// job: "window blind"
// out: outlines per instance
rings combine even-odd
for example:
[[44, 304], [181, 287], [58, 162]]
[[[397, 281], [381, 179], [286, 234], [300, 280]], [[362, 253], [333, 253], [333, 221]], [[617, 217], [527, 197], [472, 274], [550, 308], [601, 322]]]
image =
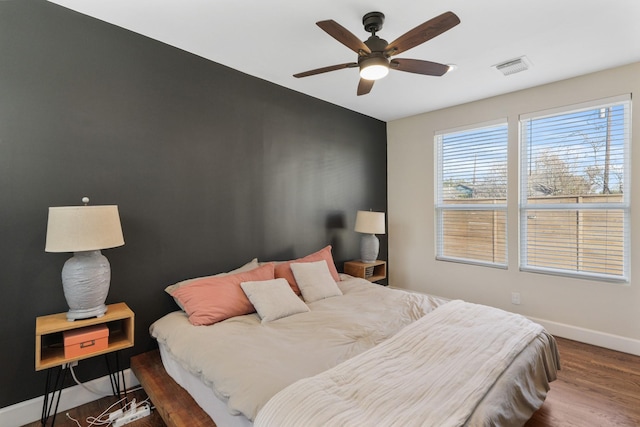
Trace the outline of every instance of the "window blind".
[[557, 110], [520, 116], [521, 165], [520, 170], [520, 269], [525, 270], [613, 281], [628, 282], [630, 241], [629, 224], [630, 193], [629, 189], [630, 139], [630, 96], [624, 96]]
[[436, 214], [436, 259], [504, 267], [507, 265], [507, 144], [508, 138], [506, 120], [495, 123], [480, 125], [475, 127], [438, 132], [435, 137], [436, 157], [436, 198], [435, 202]]

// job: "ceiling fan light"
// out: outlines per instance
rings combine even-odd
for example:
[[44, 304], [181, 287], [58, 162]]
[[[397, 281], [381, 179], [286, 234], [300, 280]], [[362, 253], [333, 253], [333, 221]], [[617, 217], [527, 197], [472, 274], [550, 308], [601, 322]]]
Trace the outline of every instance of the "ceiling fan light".
[[386, 76], [389, 71], [389, 60], [382, 55], [376, 52], [370, 56], [359, 59], [360, 73], [360, 78], [367, 80], [377, 80]]
[[364, 66], [360, 71], [360, 77], [367, 80], [377, 80], [385, 77], [389, 73], [389, 69], [388, 65], [373, 64], [375, 65]]

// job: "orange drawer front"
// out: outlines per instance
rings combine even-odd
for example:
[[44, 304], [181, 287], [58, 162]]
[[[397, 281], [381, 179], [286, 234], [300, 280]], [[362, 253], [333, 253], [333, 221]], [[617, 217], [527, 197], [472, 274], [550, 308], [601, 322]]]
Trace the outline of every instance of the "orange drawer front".
[[108, 348], [108, 339], [109, 331], [107, 325], [99, 325], [91, 326], [69, 331], [63, 332], [64, 344], [64, 352], [65, 358], [75, 358], [105, 350]]

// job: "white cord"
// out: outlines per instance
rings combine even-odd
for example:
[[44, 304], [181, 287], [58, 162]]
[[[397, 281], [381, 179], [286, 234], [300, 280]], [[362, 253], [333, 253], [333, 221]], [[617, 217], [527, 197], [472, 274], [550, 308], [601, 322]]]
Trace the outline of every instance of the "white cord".
[[77, 424], [78, 427], [82, 427], [77, 419], [74, 418], [70, 416], [70, 415], [67, 411], [66, 416], [66, 417], [73, 421]]
[[126, 391], [127, 393], [131, 393], [139, 390], [141, 390], [144, 388], [140, 385], [137, 386], [133, 388], [131, 388]]
[[98, 391], [91, 388], [87, 385], [79, 381], [76, 376], [73, 366], [69, 366], [72, 376], [77, 385], [79, 385], [86, 389], [88, 391], [92, 393], [103, 397], [110, 396], [112, 395], [110, 394], [106, 394], [103, 392]]
[[[149, 402], [150, 398], [148, 397], [140, 403], [137, 403], [135, 398], [124, 406], [119, 412], [119, 414], [112, 419], [109, 412], [113, 407], [128, 399], [129, 397], [125, 396], [111, 405], [99, 415], [96, 417], [87, 417], [86, 422], [89, 423], [87, 427], [91, 427], [96, 425], [101, 426], [108, 426], [112, 424], [115, 419], [130, 410]], [[77, 384], [91, 392], [103, 396], [111, 396], [111, 395], [98, 392], [91, 389], [83, 383], [79, 382], [72, 367], [69, 367], [73, 378]], [[72, 417], [67, 411], [66, 417], [75, 422], [78, 427], [82, 427], [79, 421]], [[128, 393], [142, 389], [142, 385], [137, 387], [128, 391]]]
[[[96, 425], [109, 425], [113, 422], [109, 418], [108, 413], [113, 407], [119, 404], [123, 401], [127, 399], [127, 396], [114, 403], [105, 410], [99, 415], [96, 417], [87, 417], [87, 422], [89, 423], [88, 427]], [[102, 418], [106, 415], [106, 419]]]

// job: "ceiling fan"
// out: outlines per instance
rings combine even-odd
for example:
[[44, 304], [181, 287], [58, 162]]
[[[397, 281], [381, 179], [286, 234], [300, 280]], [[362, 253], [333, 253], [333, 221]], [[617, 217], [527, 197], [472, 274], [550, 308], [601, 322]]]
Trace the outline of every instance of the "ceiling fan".
[[460, 23], [460, 19], [453, 13], [449, 11], [429, 20], [409, 31], [390, 43], [378, 37], [376, 33], [382, 29], [385, 16], [380, 12], [371, 12], [364, 15], [363, 20], [364, 29], [372, 35], [364, 42], [359, 39], [348, 30], [333, 20], [320, 21], [316, 23], [320, 28], [344, 45], [358, 54], [357, 62], [346, 63], [316, 69], [296, 74], [293, 76], [299, 78], [342, 69], [360, 67], [360, 79], [357, 91], [358, 96], [368, 94], [371, 90], [375, 81], [386, 76], [390, 69], [432, 76], [441, 76], [449, 70], [450, 66], [433, 62], [413, 59], [390, 58], [421, 44], [447, 31]]

